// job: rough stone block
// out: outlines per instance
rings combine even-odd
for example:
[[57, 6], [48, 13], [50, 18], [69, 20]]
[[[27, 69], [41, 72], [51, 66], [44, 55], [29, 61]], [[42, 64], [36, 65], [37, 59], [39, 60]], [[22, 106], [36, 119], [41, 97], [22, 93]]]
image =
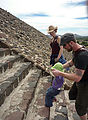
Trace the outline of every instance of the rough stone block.
[[4, 68], [4, 72], [7, 70], [8, 66], [8, 64], [6, 63], [3, 64]]
[[5, 94], [0, 94], [0, 107], [2, 105], [5, 99]]
[[17, 111], [15, 112], [14, 112], [5, 118], [5, 120], [23, 120], [24, 116], [24, 113], [22, 112]]
[[39, 110], [38, 115], [40, 115], [42, 117], [49, 118], [49, 108], [47, 107], [41, 107], [43, 108], [39, 108], [38, 112]]
[[0, 50], [0, 57], [3, 57], [4, 56], [4, 52]]
[[4, 84], [3, 82], [0, 86], [0, 105], [3, 104], [4, 101], [6, 96], [6, 92], [7, 88], [10, 86], [10, 83], [6, 82]]
[[6, 96], [7, 96], [12, 92], [13, 88], [13, 84], [10, 84], [6, 89]]

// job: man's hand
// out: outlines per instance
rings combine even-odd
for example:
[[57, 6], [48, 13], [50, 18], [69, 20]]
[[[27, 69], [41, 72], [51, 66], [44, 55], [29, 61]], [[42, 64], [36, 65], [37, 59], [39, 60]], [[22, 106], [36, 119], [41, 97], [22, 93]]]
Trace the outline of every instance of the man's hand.
[[55, 69], [52, 69], [52, 72], [54, 76], [59, 76], [60, 75], [60, 71]]

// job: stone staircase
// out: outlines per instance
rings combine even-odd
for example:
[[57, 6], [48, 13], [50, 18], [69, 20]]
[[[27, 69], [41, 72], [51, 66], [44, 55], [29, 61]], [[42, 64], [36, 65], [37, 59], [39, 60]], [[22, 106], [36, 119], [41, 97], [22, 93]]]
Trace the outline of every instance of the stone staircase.
[[54, 102], [54, 106], [50, 108], [48, 108], [44, 106], [45, 102], [45, 95], [46, 91], [49, 87], [50, 86], [52, 81], [52, 77], [42, 69], [37, 66], [32, 62], [31, 62], [15, 51], [11, 50], [10, 48], [6, 48], [5, 44], [4, 46], [0, 44], [0, 120], [80, 120], [75, 111], [74, 104], [74, 102], [69, 101], [68, 96], [68, 91], [66, 90], [62, 91], [57, 97], [57, 102]]
[[[40, 69], [34, 65], [33, 64], [33, 63], [29, 61], [25, 62], [24, 57], [18, 54], [15, 54], [12, 49], [11, 51], [9, 48], [5, 48], [1, 47], [0, 50], [0, 120], [22, 120], [26, 118], [29, 106], [34, 103], [32, 102], [39, 98], [37, 98], [36, 95], [38, 95], [38, 91], [41, 89], [37, 86], [41, 86], [40, 85], [42, 86], [40, 87], [45, 90], [43, 91], [39, 91], [45, 93], [46, 90], [49, 87], [50, 83], [50, 82], [48, 83], [49, 79], [51, 80], [51, 76], [49, 75], [47, 76], [46, 74], [44, 77], [43, 73], [44, 74], [42, 69]], [[46, 89], [42, 88], [43, 86], [42, 84], [46, 84], [44, 86]], [[2, 46], [1, 44], [0, 46]], [[47, 82], [48, 84], [47, 86]], [[41, 82], [42, 80], [42, 83]], [[44, 107], [44, 104], [43, 105]]]

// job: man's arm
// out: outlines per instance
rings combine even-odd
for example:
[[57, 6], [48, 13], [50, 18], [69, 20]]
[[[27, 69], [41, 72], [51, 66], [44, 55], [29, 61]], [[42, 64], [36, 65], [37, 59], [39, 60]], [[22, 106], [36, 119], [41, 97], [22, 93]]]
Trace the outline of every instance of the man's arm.
[[71, 60], [69, 61], [67, 61], [63, 66], [63, 68], [72, 67], [73, 65], [73, 61]]
[[64, 77], [72, 81], [79, 82], [81, 79], [85, 71], [86, 70], [77, 69], [76, 67], [75, 72], [76, 73], [65, 73], [55, 69], [53, 71], [52, 69], [52, 73], [55, 75], [53, 76], [59, 76], [59, 75]]

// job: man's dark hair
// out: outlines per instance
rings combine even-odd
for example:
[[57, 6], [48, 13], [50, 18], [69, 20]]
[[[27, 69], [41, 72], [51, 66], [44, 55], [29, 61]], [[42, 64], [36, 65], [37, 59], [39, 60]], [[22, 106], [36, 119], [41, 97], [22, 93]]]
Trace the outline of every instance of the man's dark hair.
[[76, 42], [76, 38], [75, 38], [74, 34], [70, 33], [67, 33], [61, 36], [61, 45], [63, 45], [70, 42], [71, 41], [72, 41]]

